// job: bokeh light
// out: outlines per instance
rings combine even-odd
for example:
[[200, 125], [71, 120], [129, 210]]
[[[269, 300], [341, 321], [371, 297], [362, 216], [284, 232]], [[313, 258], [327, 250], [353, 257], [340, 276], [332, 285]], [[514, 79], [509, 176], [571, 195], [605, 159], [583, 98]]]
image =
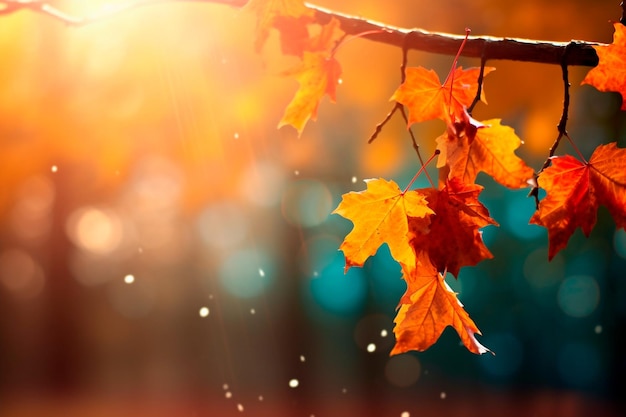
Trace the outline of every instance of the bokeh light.
[[317, 226], [326, 220], [333, 208], [332, 206], [333, 202], [332, 195], [327, 186], [318, 181], [312, 180], [301, 180], [288, 183], [284, 192], [282, 200], [282, 209], [285, 219], [292, 224], [307, 227]]
[[241, 177], [240, 190], [241, 194], [250, 202], [256, 205], [264, 207], [271, 207], [277, 205], [280, 200], [286, 179], [284, 174], [279, 167], [270, 162], [264, 162], [260, 161], [254, 165], [249, 167], [245, 174]]
[[77, 210], [71, 214], [68, 220], [66, 228], [68, 235], [75, 245], [86, 251], [99, 255], [106, 255], [116, 250], [122, 241], [123, 233], [123, 226], [121, 221], [117, 214], [111, 210], [91, 207], [84, 207]]
[[[273, 256], [267, 252], [260, 248], [245, 248], [231, 253], [223, 262], [219, 270], [219, 276], [222, 286], [231, 294], [240, 298], [249, 298], [259, 296], [270, 287], [273, 282], [277, 270]], [[261, 270], [265, 272], [262, 274], [258, 273]]]
[[34, 176], [25, 180], [19, 187], [11, 213], [11, 224], [16, 233], [21, 239], [29, 241], [39, 241], [47, 236], [52, 225], [52, 210], [55, 199], [55, 190], [52, 181], [46, 177], [42, 176]]
[[350, 268], [344, 275], [345, 260], [341, 252], [335, 252], [330, 261], [322, 268], [316, 269], [317, 273], [309, 277], [308, 290], [311, 294], [315, 303], [327, 311], [335, 314], [344, 315], [356, 314], [363, 309], [367, 292], [367, 286], [365, 276], [362, 269], [358, 268]]
[[233, 247], [242, 243], [246, 237], [248, 232], [248, 219], [246, 214], [242, 208], [234, 202], [228, 201], [222, 201], [206, 207], [198, 218], [198, 229], [202, 239], [209, 245], [215, 248], [226, 249]]
[[43, 289], [45, 282], [45, 278], [44, 273], [40, 265], [26, 251], [15, 248], [3, 250], [0, 254], [0, 282], [14, 295], [24, 298], [31, 298], [40, 294]]
[[617, 229], [614, 234], [613, 245], [614, 249], [619, 256], [626, 259], [626, 230], [621, 229]]
[[531, 252], [526, 258], [523, 265], [523, 272], [525, 278], [534, 289], [540, 290], [552, 287], [558, 283], [564, 278], [565, 270], [564, 258], [561, 254], [557, 254], [551, 261], [548, 260], [546, 248], [538, 248]]
[[420, 377], [422, 372], [422, 364], [416, 357], [410, 354], [401, 354], [389, 358], [386, 363], [384, 371], [387, 381], [391, 384], [398, 387], [408, 387], [416, 383]]
[[600, 292], [598, 284], [594, 277], [585, 275], [574, 275], [566, 278], [560, 285], [557, 296], [558, 305], [566, 315], [577, 318], [587, 317], [592, 314], [598, 305], [600, 298]]

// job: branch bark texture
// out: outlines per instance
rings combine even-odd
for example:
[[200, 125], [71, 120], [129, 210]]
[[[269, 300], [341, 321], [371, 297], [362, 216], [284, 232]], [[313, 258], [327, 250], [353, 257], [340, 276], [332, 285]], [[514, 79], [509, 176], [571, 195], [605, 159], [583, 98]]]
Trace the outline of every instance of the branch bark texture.
[[[597, 66], [598, 58], [593, 46], [603, 44], [586, 41], [573, 40], [569, 42], [559, 42], [514, 38], [483, 36], [470, 36], [461, 54], [467, 57], [481, 58], [485, 60], [506, 60], [570, 66]], [[340, 22], [342, 30], [351, 36], [366, 32], [377, 32], [364, 36], [368, 39], [393, 46], [439, 54], [452, 55], [456, 54], [465, 36], [439, 32], [432, 32], [416, 28], [401, 28], [319, 7], [311, 4], [306, 5], [316, 11], [317, 22], [324, 23], [334, 17]], [[0, 15], [13, 13], [24, 10], [45, 14], [70, 26], [81, 26], [94, 23], [140, 7], [168, 3], [192, 2], [197, 3], [210, 3], [226, 5], [238, 8], [244, 7], [248, 0], [136, 0], [86, 16], [79, 17], [71, 15], [50, 5], [44, 0], [0, 0]]]

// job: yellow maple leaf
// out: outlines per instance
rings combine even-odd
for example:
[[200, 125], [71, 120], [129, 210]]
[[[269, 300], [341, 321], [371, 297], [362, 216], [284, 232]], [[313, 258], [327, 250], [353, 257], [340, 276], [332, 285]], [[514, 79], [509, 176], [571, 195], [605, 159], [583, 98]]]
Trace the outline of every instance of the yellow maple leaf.
[[278, 129], [285, 125], [291, 125], [301, 134], [306, 124], [309, 119], [316, 119], [319, 102], [327, 94], [334, 103], [336, 98], [336, 89], [341, 73], [341, 67], [339, 63], [333, 56], [329, 56], [328, 52], [314, 52], [304, 51], [302, 58], [302, 62], [295, 68], [283, 74], [295, 76], [300, 85], [298, 90], [292, 100], [288, 105], [278, 125]]
[[342, 201], [333, 213], [338, 214], [354, 222], [354, 228], [346, 237], [340, 248], [344, 253], [346, 260], [346, 270], [352, 266], [362, 266], [369, 256], [374, 255], [382, 243], [387, 243], [393, 258], [400, 263], [411, 267], [415, 267], [415, 253], [410, 244], [409, 237], [408, 217], [415, 217], [421, 218], [434, 213], [428, 206], [424, 196], [415, 191], [402, 192], [394, 181], [387, 181], [383, 179], [371, 179], [366, 181], [367, 187], [366, 191], [345, 193]]

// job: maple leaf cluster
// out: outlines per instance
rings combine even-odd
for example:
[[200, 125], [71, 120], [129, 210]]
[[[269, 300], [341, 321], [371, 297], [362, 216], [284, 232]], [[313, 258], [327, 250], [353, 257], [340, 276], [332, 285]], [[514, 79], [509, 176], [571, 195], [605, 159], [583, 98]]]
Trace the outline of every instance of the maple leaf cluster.
[[283, 72], [283, 75], [295, 77], [300, 86], [292, 100], [287, 106], [283, 116], [278, 124], [278, 128], [287, 125], [292, 125], [300, 135], [309, 119], [316, 120], [320, 100], [327, 94], [333, 103], [336, 99], [336, 89], [342, 72], [341, 67], [334, 54], [338, 42], [343, 33], [340, 28], [339, 21], [334, 18], [324, 25], [317, 25], [314, 21], [314, 11], [306, 6], [302, 0], [250, 0], [246, 7], [257, 14], [257, 25], [255, 47], [259, 52], [268, 38], [271, 27], [277, 29], [280, 35], [281, 50], [283, 54], [298, 56], [302, 61], [295, 67]]
[[[415, 350], [422, 351], [434, 344], [447, 326], [453, 326], [467, 350], [479, 354], [490, 351], [475, 338], [481, 333], [445, 280], [448, 273], [456, 278], [462, 268], [493, 257], [482, 238], [481, 227], [498, 225], [478, 198], [483, 187], [475, 183], [478, 173], [483, 172], [505, 187], [517, 189], [538, 185], [548, 193], [529, 222], [548, 228], [549, 258], [565, 247], [574, 230], [580, 227], [587, 236], [595, 224], [598, 205], [607, 206], [618, 227], [626, 229], [626, 149], [619, 149], [615, 143], [599, 146], [588, 162], [569, 155], [552, 157], [538, 174], [514, 153], [523, 143], [511, 127], [502, 124], [500, 119], [479, 121], [472, 118], [468, 109], [476, 101], [487, 103], [480, 81], [496, 68], [489, 67], [464, 69], [456, 66], [456, 60], [443, 84], [434, 71], [421, 67], [406, 67], [403, 81], [390, 98], [408, 110], [407, 125], [435, 119], [441, 119], [447, 128], [436, 140], [436, 152], [439, 181], [428, 188], [411, 190], [410, 185], [403, 190], [393, 181], [382, 179], [366, 179], [366, 190], [344, 194], [341, 202], [334, 212], [352, 221], [354, 226], [341, 245], [346, 261], [345, 269], [360, 267], [384, 244], [388, 245], [392, 257], [400, 264], [407, 289], [398, 306], [394, 329], [396, 343], [390, 354]], [[295, 77], [300, 86], [278, 125], [291, 125], [301, 134], [309, 118], [315, 120], [320, 100], [327, 94], [334, 102], [342, 69], [334, 54], [343, 37], [339, 22], [334, 18], [324, 25], [316, 25], [313, 11], [300, 0], [251, 0], [247, 7], [258, 15], [256, 49], [261, 50], [272, 28], [279, 31], [282, 53], [300, 57], [300, 64], [283, 74]], [[615, 40], [610, 46], [595, 46], [600, 62], [582, 81], [604, 91], [618, 91], [624, 99], [622, 109], [626, 110], [626, 27], [615, 23]], [[427, 167], [423, 164], [416, 176]]]

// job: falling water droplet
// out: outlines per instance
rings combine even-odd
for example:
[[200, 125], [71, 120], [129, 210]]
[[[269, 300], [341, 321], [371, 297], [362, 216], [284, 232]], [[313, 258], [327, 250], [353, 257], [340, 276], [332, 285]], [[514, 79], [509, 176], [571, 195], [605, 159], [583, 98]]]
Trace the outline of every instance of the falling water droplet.
[[357, 182], [357, 177], [355, 176], [353, 176], [351, 180], [351, 181], [353, 184]]
[[385, 329], [382, 329], [380, 335], [382, 337], [387, 337], [388, 333], [389, 332]]
[[294, 388], [298, 387], [299, 385], [299, 380], [294, 378], [289, 381], [289, 387]]
[[258, 269], [259, 275], [261, 277], [265, 277], [265, 271], [261, 268]]
[[447, 396], [446, 392], [441, 392], [440, 395], [440, 399], [444, 400], [444, 398], [445, 400]]
[[253, 308], [250, 309], [250, 314], [253, 315], [257, 314], [256, 313], [256, 310]]
[[300, 355], [300, 356], [299, 358], [301, 362], [305, 362], [306, 359], [304, 355]]
[[260, 396], [259, 394], [258, 399], [261, 403], [264, 399], [265, 398], [261, 395]]
[[242, 404], [237, 404], [237, 408], [239, 412], [243, 412], [244, 410], [244, 408]]
[[295, 170], [294, 173], [294, 175], [299, 176], [300, 173], [299, 170]]
[[135, 277], [133, 275], [129, 274], [124, 277], [124, 282], [127, 284], [131, 284], [135, 281]]
[[240, 135], [239, 137], [239, 133], [235, 132], [233, 136], [235, 140], [236, 139], [239, 139]]
[[373, 353], [376, 349], [376, 345], [373, 343], [369, 343], [367, 347], [367, 352]]
[[208, 307], [201, 307], [199, 311], [200, 318], [201, 317], [207, 317], [209, 315], [210, 311]]
[[410, 413], [407, 411], [405, 411], [401, 413], [401, 417], [410, 417]]
[[232, 397], [232, 393], [229, 391], [228, 390], [225, 394], [225, 398], [230, 399]]
[[58, 167], [55, 165], [54, 164], [51, 168], [51, 172], [56, 173], [58, 171]]
[[594, 329], [594, 331], [597, 335], [598, 334], [602, 333], [603, 329], [604, 328], [600, 325], [596, 325]]

